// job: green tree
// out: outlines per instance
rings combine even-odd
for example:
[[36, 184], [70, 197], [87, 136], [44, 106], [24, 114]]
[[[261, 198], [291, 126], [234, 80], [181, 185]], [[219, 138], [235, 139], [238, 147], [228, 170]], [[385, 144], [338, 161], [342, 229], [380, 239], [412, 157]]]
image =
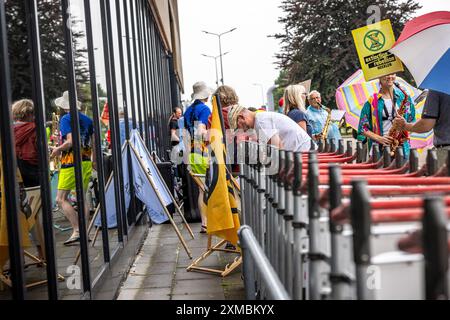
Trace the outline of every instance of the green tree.
[[[367, 19], [371, 16], [367, 12], [368, 6], [377, 5], [381, 10], [381, 20], [390, 19], [392, 24], [395, 35], [397, 39], [405, 24], [420, 7], [415, 0], [401, 1], [397, 0], [283, 0], [281, 7], [286, 15], [278, 20], [285, 26], [285, 32], [274, 36], [281, 41], [281, 50], [277, 55], [278, 63], [283, 76], [280, 80], [283, 85], [300, 82], [312, 78], [312, 88], [321, 92], [325, 103], [331, 107], [335, 106], [335, 97], [336, 88], [360, 67], [359, 61], [352, 37], [351, 31], [367, 24]], [[406, 79], [411, 80], [410, 74], [406, 74]]]
[[[51, 0], [38, 0], [41, 51], [44, 85], [44, 93], [48, 116], [51, 112], [52, 101], [57, 97], [61, 96], [62, 92], [66, 91], [68, 87], [67, 78], [67, 65], [65, 59], [64, 28], [63, 23], [61, 1]], [[6, 1], [6, 12], [7, 20], [9, 53], [11, 68], [12, 94], [13, 100], [16, 100], [31, 97], [31, 83], [30, 54], [28, 40], [27, 25], [25, 19], [25, 11], [24, 0]], [[89, 73], [87, 66], [86, 49], [80, 47], [80, 41], [84, 36], [84, 32], [73, 30], [75, 54], [75, 65], [77, 80], [81, 87], [88, 81]], [[73, 21], [77, 23], [80, 21]]]

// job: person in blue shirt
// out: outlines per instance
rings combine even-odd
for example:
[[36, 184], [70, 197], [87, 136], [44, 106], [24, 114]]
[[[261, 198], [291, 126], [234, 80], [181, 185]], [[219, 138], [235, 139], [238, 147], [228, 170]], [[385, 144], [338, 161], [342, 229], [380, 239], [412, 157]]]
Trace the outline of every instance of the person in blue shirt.
[[[308, 98], [310, 105], [307, 109], [306, 113], [312, 127], [312, 135], [313, 139], [317, 141], [323, 139], [322, 134], [325, 125], [329, 114], [328, 112], [322, 104], [321, 94], [315, 90], [310, 92]], [[339, 129], [336, 123], [331, 123], [329, 129], [327, 139], [329, 140], [334, 139], [337, 144], [338, 140], [342, 139]]]
[[[190, 135], [191, 144], [188, 158], [189, 163], [192, 173], [196, 174], [205, 175], [208, 167], [208, 157], [206, 140], [207, 132], [207, 128], [211, 111], [209, 107], [206, 104], [214, 91], [203, 82], [198, 82], [194, 84], [192, 97], [193, 103], [186, 111], [184, 115], [184, 127], [186, 130], [186, 134]], [[201, 190], [199, 192], [198, 205], [200, 210], [202, 222], [202, 233], [206, 233], [207, 218], [206, 211], [203, 200], [205, 196]]]
[[303, 130], [307, 132], [310, 137], [312, 134], [312, 128], [309, 122], [305, 107], [306, 93], [306, 89], [301, 85], [290, 85], [285, 89], [284, 96], [284, 113], [290, 118], [298, 124]]
[[[52, 150], [51, 158], [61, 156], [61, 167], [59, 174], [58, 188], [56, 201], [71, 224], [73, 229], [73, 232], [69, 239], [64, 242], [64, 245], [70, 245], [79, 242], [80, 236], [78, 220], [78, 213], [73, 207], [68, 197], [72, 191], [76, 189], [75, 168], [73, 145], [70, 109], [69, 94], [66, 90], [63, 96], [55, 100], [55, 105], [67, 113], [60, 119], [60, 131], [62, 139], [62, 144]], [[93, 136], [94, 131], [92, 119], [79, 111], [80, 134], [82, 161], [83, 189], [86, 192], [91, 177], [93, 166], [95, 169], [95, 153], [92, 152], [92, 146], [94, 145]], [[86, 221], [88, 221], [89, 213], [87, 202], [85, 201], [86, 209], [85, 207]], [[81, 103], [77, 101], [77, 109], [81, 110]]]

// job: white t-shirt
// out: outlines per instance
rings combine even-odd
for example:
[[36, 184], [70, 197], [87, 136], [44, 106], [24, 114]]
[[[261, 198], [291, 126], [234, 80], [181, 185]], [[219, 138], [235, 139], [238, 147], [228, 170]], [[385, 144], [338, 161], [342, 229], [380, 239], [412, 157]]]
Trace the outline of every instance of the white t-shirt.
[[383, 99], [385, 104], [386, 110], [383, 110], [383, 117], [386, 117], [386, 112], [387, 110], [388, 120], [383, 120], [383, 131], [384, 135], [388, 134], [392, 126], [392, 121], [395, 119], [392, 119], [392, 115], [393, 109], [392, 111], [393, 105], [393, 101], [390, 99]]
[[278, 134], [280, 138], [283, 148], [288, 151], [299, 152], [308, 152], [311, 148], [311, 139], [305, 130], [304, 130], [294, 121], [287, 116], [283, 114], [272, 112], [261, 112], [256, 114], [255, 123], [255, 129], [257, 132], [259, 141], [262, 143], [267, 143], [274, 135]]

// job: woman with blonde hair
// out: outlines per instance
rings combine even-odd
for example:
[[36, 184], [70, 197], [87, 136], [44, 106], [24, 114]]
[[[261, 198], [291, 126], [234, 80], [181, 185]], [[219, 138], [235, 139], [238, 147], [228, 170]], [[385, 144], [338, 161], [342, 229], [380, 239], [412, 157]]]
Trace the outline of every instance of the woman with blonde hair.
[[12, 113], [14, 121], [15, 149], [16, 149], [17, 163], [22, 176], [24, 184], [26, 188], [37, 186], [39, 185], [39, 174], [37, 142], [36, 126], [34, 120], [34, 105], [32, 101], [27, 99], [23, 99], [14, 103], [12, 107]]
[[290, 118], [294, 121], [305, 131], [311, 136], [312, 131], [312, 127], [310, 126], [308, 118], [306, 114], [305, 104], [306, 96], [307, 96], [306, 89], [301, 85], [290, 85], [285, 89], [284, 96], [284, 113]]

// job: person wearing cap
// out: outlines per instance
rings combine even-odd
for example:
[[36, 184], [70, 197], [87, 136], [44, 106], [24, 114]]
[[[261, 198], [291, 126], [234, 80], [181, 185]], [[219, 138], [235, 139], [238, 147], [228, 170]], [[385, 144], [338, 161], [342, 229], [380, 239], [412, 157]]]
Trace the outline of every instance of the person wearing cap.
[[300, 152], [308, 152], [311, 148], [311, 139], [305, 130], [301, 128], [298, 124], [287, 116], [286, 115], [274, 112], [253, 112], [240, 105], [237, 105], [232, 108], [229, 113], [229, 120], [230, 128], [234, 130], [239, 129], [245, 131], [252, 129], [256, 130], [259, 142], [265, 144], [270, 144], [287, 151]]
[[[205, 175], [208, 167], [208, 160], [206, 140], [208, 123], [211, 112], [210, 108], [206, 104], [214, 91], [203, 82], [198, 82], [193, 85], [193, 92], [192, 97], [193, 103], [186, 111], [184, 117], [184, 127], [190, 136], [191, 145], [190, 152], [188, 156], [188, 160], [192, 173], [197, 174]], [[206, 212], [203, 203], [204, 194], [200, 189], [198, 203], [201, 215], [202, 223], [202, 233], [206, 233]]]
[[[79, 231], [78, 217], [77, 213], [68, 199], [69, 194], [76, 189], [75, 169], [72, 134], [69, 95], [67, 90], [63, 96], [55, 100], [55, 105], [67, 113], [60, 119], [60, 131], [62, 139], [62, 144], [52, 150], [51, 157], [57, 157], [61, 155], [61, 168], [59, 174], [57, 197], [56, 201], [71, 224], [73, 229], [73, 232], [69, 239], [64, 242], [64, 245], [70, 245], [79, 241], [80, 234]], [[93, 136], [94, 131], [93, 126], [93, 120], [78, 110], [79, 118], [82, 162], [83, 187], [86, 192], [91, 177], [93, 166], [95, 167], [95, 153], [92, 152], [92, 146], [94, 145]], [[89, 211], [87, 207], [87, 202], [85, 202], [86, 206], [85, 214], [88, 216]], [[77, 101], [77, 109], [81, 110], [81, 103]], [[93, 161], [90, 160], [93, 156]]]

